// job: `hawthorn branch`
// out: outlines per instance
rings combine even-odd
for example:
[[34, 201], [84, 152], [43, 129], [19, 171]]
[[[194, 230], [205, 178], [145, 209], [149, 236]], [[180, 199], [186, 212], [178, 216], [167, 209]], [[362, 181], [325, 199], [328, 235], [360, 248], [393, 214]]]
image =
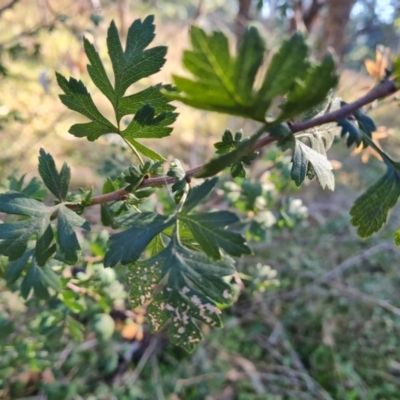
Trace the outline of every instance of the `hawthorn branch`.
[[[328, 113], [313, 119], [304, 121], [290, 126], [292, 133], [298, 133], [314, 127], [339, 120], [339, 119], [347, 117], [360, 108], [379, 99], [385, 98], [393, 94], [399, 90], [394, 81], [390, 80], [384, 80], [372, 89], [364, 96], [352, 103], [348, 104], [337, 110]], [[123, 189], [106, 194], [94, 197], [91, 202], [86, 206], [91, 206], [126, 199], [129, 193]], [[139, 187], [139, 189], [150, 187], [162, 186], [174, 183], [177, 178], [166, 176], [145, 179]], [[256, 151], [278, 140], [278, 137], [265, 137], [258, 140], [249, 153]], [[202, 164], [190, 169], [186, 173], [186, 178], [189, 179], [201, 173], [205, 164]]]

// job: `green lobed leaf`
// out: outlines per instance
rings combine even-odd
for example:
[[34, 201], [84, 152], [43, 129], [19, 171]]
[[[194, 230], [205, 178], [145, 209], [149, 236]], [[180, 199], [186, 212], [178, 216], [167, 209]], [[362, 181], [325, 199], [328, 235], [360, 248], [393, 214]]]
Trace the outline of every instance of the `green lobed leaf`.
[[61, 284], [58, 276], [53, 272], [51, 268], [46, 266], [41, 268], [37, 265], [34, 258], [33, 258], [26, 274], [21, 284], [21, 295], [26, 299], [29, 295], [33, 288], [35, 294], [38, 298], [46, 300], [50, 297], [48, 288], [51, 288], [57, 291], [61, 290]]
[[165, 62], [165, 57], [167, 49], [165, 46], [159, 46], [146, 50], [145, 49], [153, 40], [155, 36], [154, 16], [147, 16], [142, 23], [138, 18], [130, 27], [128, 31], [125, 51], [123, 51], [116, 25], [113, 20], [108, 30], [107, 41], [108, 51], [111, 59], [115, 77], [115, 90], [117, 98], [121, 98], [124, 94], [127, 88], [142, 78], [152, 75], [159, 71]]
[[10, 192], [4, 194], [0, 194], [0, 211], [4, 212], [8, 214], [13, 214], [29, 216], [30, 218], [25, 220], [0, 224], [0, 239], [4, 239], [0, 243], [0, 253], [8, 257], [10, 261], [16, 260], [24, 254], [27, 248], [29, 241], [34, 234], [38, 240], [45, 232], [50, 223], [50, 218], [54, 209], [45, 206], [41, 203], [20, 193]]
[[226, 129], [222, 137], [222, 141], [220, 142], [215, 143], [214, 146], [217, 150], [216, 153], [219, 154], [223, 154], [228, 152], [231, 150], [235, 149], [235, 142], [232, 133], [230, 129]]
[[230, 260], [219, 261], [212, 261], [200, 253], [185, 249], [177, 240], [173, 239], [165, 250], [148, 260], [133, 265], [128, 276], [128, 283], [133, 285], [130, 296], [134, 306], [147, 305], [153, 298], [155, 289], [161, 284], [160, 290], [148, 308], [149, 323], [152, 329], [159, 330], [170, 319], [169, 335], [172, 342], [184, 348], [188, 351], [192, 351], [197, 343], [201, 340], [202, 335], [194, 320], [198, 320], [213, 326], [221, 326], [220, 312], [215, 303], [228, 303], [232, 302], [231, 286], [224, 281], [223, 277], [234, 274], [235, 270]]
[[72, 211], [66, 207], [60, 207], [58, 211], [57, 222], [58, 237], [58, 241], [60, 248], [65, 260], [69, 264], [76, 264], [79, 258], [79, 254], [81, 249], [75, 232], [73, 228], [74, 226], [84, 228], [82, 229], [90, 230], [88, 222]]
[[243, 178], [247, 177], [246, 176], [246, 171], [244, 167], [242, 162], [237, 162], [232, 165], [230, 169], [231, 175], [234, 178], [238, 177]]
[[47, 262], [55, 253], [57, 248], [55, 243], [53, 242], [54, 236], [52, 228], [50, 224], [49, 224], [41, 237], [38, 238], [35, 249], [35, 256], [38, 266], [44, 266]]
[[264, 115], [255, 113], [253, 87], [256, 74], [262, 63], [265, 49], [265, 45], [258, 32], [254, 27], [249, 28], [244, 35], [236, 58], [230, 55], [228, 39], [222, 32], [214, 32], [209, 36], [201, 29], [193, 26], [190, 33], [193, 50], [184, 52], [183, 64], [194, 76], [194, 80], [174, 75], [173, 79], [179, 92], [166, 94], [169, 98], [178, 100], [184, 103], [198, 108], [253, 118], [260, 121], [264, 121]]
[[8, 263], [6, 269], [6, 280], [8, 285], [11, 285], [16, 282], [19, 277], [20, 277], [28, 262], [34, 253], [34, 249], [28, 249], [22, 256], [14, 261]]
[[[298, 187], [302, 184], [307, 174], [309, 173], [310, 163], [312, 167], [312, 174], [315, 173], [322, 188], [329, 188], [330, 190], [334, 190], [334, 176], [332, 172], [332, 166], [327, 158], [323, 155], [317, 152], [300, 141], [296, 139], [294, 145], [292, 160], [293, 163], [291, 173], [291, 177]], [[309, 174], [309, 177], [314, 175]]]
[[242, 235], [229, 231], [223, 228], [238, 222], [239, 218], [233, 213], [226, 211], [219, 211], [215, 212], [187, 215], [180, 213], [178, 217], [180, 221], [184, 222], [191, 231], [194, 237], [199, 244], [202, 250], [211, 258], [219, 260], [223, 257], [220, 252], [220, 248], [230, 255], [238, 257], [244, 254], [250, 254], [251, 251], [246, 244]]
[[115, 133], [118, 131], [114, 126], [102, 125], [95, 121], [94, 122], [73, 124], [68, 132], [77, 137], [86, 137], [88, 141], [93, 141], [97, 139], [104, 134]]
[[243, 140], [239, 143], [237, 145], [236, 149], [230, 152], [213, 159], [204, 165], [202, 172], [195, 177], [204, 178], [210, 177], [215, 175], [224, 169], [239, 161], [251, 151], [257, 141], [266, 130], [267, 126], [263, 126], [252, 136], [247, 140]]
[[[29, 242], [34, 236], [36, 240], [35, 251], [35, 263], [43, 267], [56, 251], [56, 245], [54, 241], [54, 236], [50, 221], [53, 216], [57, 215], [58, 234], [57, 241], [64, 256], [65, 262], [73, 264], [77, 262], [80, 247], [72, 226], [77, 226], [89, 230], [90, 228], [87, 222], [62, 203], [51, 208], [36, 200], [32, 199], [21, 193], [13, 192], [0, 194], [0, 211], [9, 214], [21, 215], [29, 218], [17, 221], [0, 224], [0, 254], [8, 256], [10, 261], [18, 260], [25, 252]], [[62, 200], [66, 197], [70, 176], [68, 167], [63, 167], [59, 175], [50, 155], [41, 150], [40, 169], [43, 178], [50, 190]]]
[[161, 138], [169, 135], [173, 128], [169, 126], [175, 121], [177, 114], [170, 112], [164, 112], [156, 116], [155, 109], [146, 103], [136, 114], [125, 130], [121, 132], [121, 136], [127, 140], [142, 138]]
[[109, 248], [105, 256], [104, 263], [104, 267], [112, 267], [121, 262], [121, 264], [127, 264], [136, 262], [146, 247], [153, 239], [157, 235], [166, 228], [174, 223], [174, 219], [153, 213], [139, 213], [122, 217], [117, 220], [117, 224], [124, 226], [131, 226], [126, 230], [110, 237], [109, 244]]
[[338, 82], [338, 77], [335, 71], [335, 64], [332, 56], [328, 55], [323, 60], [321, 64], [312, 67], [308, 69], [307, 73], [302, 81], [296, 83], [292, 90], [289, 91], [285, 103], [280, 106], [282, 112], [277, 121], [284, 121], [301, 114], [322, 102], [328, 95], [332, 88], [336, 86]]
[[90, 63], [87, 68], [89, 75], [94, 83], [100, 90], [110, 101], [115, 108], [117, 105], [116, 94], [112, 86], [99, 55], [94, 46], [85, 37], [83, 38], [84, 44], [84, 49]]
[[177, 179], [175, 183], [172, 185], [171, 189], [174, 194], [175, 201], [178, 203], [182, 196], [187, 185], [186, 177], [186, 173], [182, 166], [180, 161], [178, 159], [174, 159], [171, 163], [167, 175], [173, 177]]
[[347, 138], [346, 141], [347, 147], [351, 147], [354, 143], [355, 144], [357, 148], [363, 141], [363, 136], [358, 127], [354, 123], [354, 122], [349, 120], [345, 118], [342, 118], [337, 121], [338, 126], [341, 127], [341, 137], [345, 137], [347, 134]]
[[233, 78], [236, 94], [239, 95], [244, 104], [252, 102], [253, 94], [253, 87], [258, 70], [263, 61], [265, 49], [265, 44], [255, 27], [249, 27], [245, 33], [239, 45], [238, 53], [235, 65]]
[[119, 130], [105, 118], [96, 107], [87, 89], [82, 82], [70, 77], [68, 82], [63, 76], [56, 72], [56, 76], [58, 84], [65, 94], [59, 96], [62, 103], [72, 110], [77, 111], [88, 118], [93, 122], [82, 124], [77, 124], [72, 126], [69, 132], [76, 136], [81, 137], [87, 136], [89, 140], [94, 140], [103, 134], [108, 133], [115, 133]]
[[307, 72], [309, 65], [307, 61], [308, 52], [308, 48], [302, 35], [297, 33], [289, 39], [284, 41], [277, 53], [273, 56], [260, 89], [257, 95], [256, 102], [260, 112], [265, 114], [266, 111], [265, 104], [269, 105], [270, 101], [277, 96], [286, 94], [289, 91], [296, 85], [296, 80], [303, 79]]
[[387, 163], [387, 170], [384, 176], [382, 177], [361, 196], [355, 202], [350, 212], [352, 225], [357, 227], [357, 231], [360, 236], [365, 238], [380, 230], [387, 220], [390, 209], [396, 204], [400, 195], [400, 169], [398, 165], [396, 169], [393, 165]]
[[61, 201], [65, 201], [68, 191], [70, 182], [71, 174], [69, 166], [65, 162], [63, 165], [59, 173], [58, 172], [53, 158], [50, 153], [46, 153], [43, 149], [40, 149], [39, 164], [38, 168], [41, 176], [46, 186], [57, 199]]
[[129, 96], [124, 97], [120, 99], [118, 111], [119, 110], [119, 115], [123, 116], [133, 114], [135, 114], [146, 105], [150, 106], [154, 109], [157, 114], [168, 111], [174, 111], [175, 107], [169, 103], [170, 100], [161, 92], [162, 90], [167, 91], [174, 91], [171, 85], [165, 85], [157, 84], [159, 85], [152, 86], [144, 90]]
[[25, 184], [24, 183], [26, 175], [24, 175], [19, 179], [13, 176], [8, 177], [9, 183], [9, 190], [14, 191], [21, 192], [27, 196], [37, 200], [42, 201], [47, 194], [47, 190], [42, 189], [42, 183], [35, 177], [30, 180], [29, 183]]

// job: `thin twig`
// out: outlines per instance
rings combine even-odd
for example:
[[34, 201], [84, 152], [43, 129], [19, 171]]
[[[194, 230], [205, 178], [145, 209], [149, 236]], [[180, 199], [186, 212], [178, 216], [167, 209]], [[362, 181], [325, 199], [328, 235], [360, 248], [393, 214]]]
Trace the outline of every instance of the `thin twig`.
[[353, 297], [357, 298], [367, 303], [370, 303], [378, 306], [400, 317], [400, 309], [394, 306], [387, 301], [378, 299], [375, 298], [358, 290], [358, 289], [348, 286], [342, 284], [337, 282], [329, 283], [328, 286], [338, 290]]
[[316, 279], [310, 283], [300, 288], [287, 292], [279, 294], [278, 297], [283, 300], [288, 300], [288, 301], [296, 299], [299, 296], [307, 292], [312, 288], [319, 285], [328, 283], [342, 275], [345, 271], [352, 267], [357, 265], [361, 262], [370, 258], [377, 253], [384, 251], [398, 251], [398, 248], [390, 242], [382, 242], [346, 260], [340, 264], [332, 270], [327, 273]]
[[[388, 80], [382, 82], [368, 92], [366, 95], [352, 103], [346, 105], [337, 110], [328, 113], [316, 118], [298, 123], [290, 126], [292, 133], [297, 133], [318, 126], [328, 123], [333, 122], [346, 117], [365, 105], [369, 104], [376, 100], [384, 98], [396, 92], [400, 88], [397, 88], [394, 81]], [[91, 206], [126, 199], [129, 193], [123, 189], [118, 190], [104, 195], [93, 197], [91, 201], [87, 206]], [[166, 176], [145, 179], [139, 187], [142, 188], [160, 186], [171, 184], [175, 182], [177, 178]], [[278, 140], [278, 137], [265, 137], [258, 140], [249, 153], [256, 151]], [[191, 169], [186, 172], [186, 178], [189, 179], [201, 173], [205, 164], [201, 164]], [[74, 209], [74, 204], [70, 207]]]
[[154, 381], [156, 385], [156, 390], [157, 400], [165, 400], [160, 373], [159, 367], [158, 364], [157, 357], [155, 354], [150, 358], [152, 368], [153, 378]]
[[141, 373], [147, 363], [154, 352], [156, 348], [158, 343], [158, 339], [155, 337], [153, 337], [148, 346], [145, 350], [136, 368], [133, 372], [131, 377], [129, 379], [129, 384], [134, 385]]

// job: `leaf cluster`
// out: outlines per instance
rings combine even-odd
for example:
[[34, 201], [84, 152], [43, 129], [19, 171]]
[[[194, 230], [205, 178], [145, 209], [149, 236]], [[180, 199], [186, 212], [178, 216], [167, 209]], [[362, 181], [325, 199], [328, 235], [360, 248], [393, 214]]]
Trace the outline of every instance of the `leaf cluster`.
[[171, 98], [197, 108], [241, 116], [265, 123], [267, 113], [274, 99], [280, 96], [285, 96], [285, 100], [280, 106], [281, 112], [275, 121], [284, 121], [298, 115], [323, 101], [329, 92], [338, 83], [332, 56], [326, 56], [320, 65], [311, 65], [308, 60], [308, 48], [302, 35], [297, 34], [286, 40], [272, 58], [267, 70], [262, 77], [260, 86], [256, 84], [256, 77], [263, 64], [266, 51], [265, 43], [257, 29], [253, 26], [247, 29], [239, 46], [236, 56], [230, 53], [228, 38], [221, 32], [214, 32], [209, 35], [199, 27], [192, 27], [190, 33], [192, 49], [184, 52], [183, 63], [187, 70], [193, 75], [192, 79], [174, 75], [173, 78], [178, 92], [167, 94]]
[[[193, 319], [199, 320], [214, 326], [221, 326], [217, 304], [231, 302], [231, 286], [222, 278], [234, 274], [233, 260], [227, 255], [236, 257], [250, 253], [243, 236], [225, 229], [239, 221], [237, 216], [227, 211], [219, 211], [203, 213], [193, 213], [194, 209], [205, 200], [218, 181], [214, 178], [192, 188], [186, 200], [183, 197], [175, 215], [167, 216], [154, 213], [144, 213], [128, 214], [117, 221], [128, 229], [111, 237], [109, 250], [104, 259], [104, 266], [114, 266], [119, 263], [131, 265], [127, 283], [133, 285], [130, 296], [134, 306], [148, 306], [149, 319], [152, 331], [158, 330], [169, 321], [169, 333], [172, 341], [191, 351], [201, 338], [201, 334]], [[150, 258], [144, 261], [137, 261], [146, 248], [150, 253]]]
[[[27, 271], [21, 283], [21, 293], [26, 299], [32, 288], [39, 298], [49, 298], [48, 287], [58, 291], [60, 287], [59, 278], [47, 264], [51, 258], [56, 256], [63, 261], [72, 265], [77, 263], [80, 251], [80, 245], [73, 227], [79, 227], [90, 231], [89, 223], [67, 207], [66, 199], [71, 177], [68, 165], [64, 163], [59, 173], [52, 157], [41, 148], [39, 160], [39, 173], [47, 189], [56, 197], [58, 204], [51, 206], [46, 206], [42, 202], [28, 196], [29, 190], [24, 192], [11, 191], [0, 195], [0, 211], [10, 215], [21, 216], [17, 219], [11, 219], [0, 225], [0, 254], [9, 258], [6, 277], [9, 284], [13, 284], [27, 267]], [[57, 234], [55, 237], [52, 222], [56, 218]], [[36, 242], [35, 246], [31, 245], [33, 238]], [[30, 193], [35, 195], [37, 190]]]
[[[228, 129], [226, 129], [222, 137], [222, 141], [214, 144], [214, 147], [217, 149], [216, 154], [222, 154], [227, 153], [233, 150], [240, 148], [240, 143], [247, 142], [249, 138], [243, 138], [243, 133], [241, 130], [235, 133], [235, 137], [233, 137], [232, 132]], [[257, 152], [252, 152], [245, 155], [238, 161], [233, 163], [230, 167], [231, 176], [234, 178], [239, 177], [243, 178], [246, 177], [246, 172], [244, 164], [249, 166], [255, 159], [259, 153]]]

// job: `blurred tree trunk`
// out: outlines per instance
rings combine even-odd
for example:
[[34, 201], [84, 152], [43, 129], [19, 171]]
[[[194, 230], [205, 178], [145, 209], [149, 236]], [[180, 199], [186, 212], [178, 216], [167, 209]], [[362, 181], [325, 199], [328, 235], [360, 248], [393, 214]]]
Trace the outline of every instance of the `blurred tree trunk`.
[[120, 33], [121, 37], [126, 38], [127, 33], [129, 24], [130, 23], [129, 6], [129, 0], [119, 0], [117, 4], [118, 14], [120, 22]]
[[320, 57], [327, 52], [328, 47], [332, 47], [335, 51], [340, 61], [342, 61], [346, 51], [346, 47], [348, 43], [347, 28], [350, 18], [350, 13], [354, 4], [356, 3], [356, 0], [328, 0], [327, 4], [328, 8], [326, 17], [325, 18], [325, 27], [319, 52]]
[[248, 25], [248, 22], [250, 18], [249, 14], [251, 5], [251, 0], [238, 0], [238, 3], [239, 7], [235, 22], [235, 34], [238, 42], [240, 41]]
[[313, 24], [318, 16], [320, 11], [325, 4], [326, 6], [326, 0], [313, 0], [311, 4], [307, 10], [305, 10], [303, 18], [304, 24], [308, 32], [312, 31]]

